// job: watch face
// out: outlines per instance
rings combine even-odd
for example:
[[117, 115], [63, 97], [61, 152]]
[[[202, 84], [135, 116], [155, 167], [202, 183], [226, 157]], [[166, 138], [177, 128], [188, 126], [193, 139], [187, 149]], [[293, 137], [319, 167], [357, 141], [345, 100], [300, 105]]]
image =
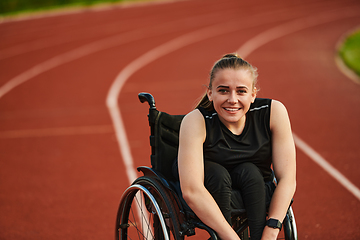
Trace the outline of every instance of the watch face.
[[280, 221], [275, 219], [269, 219], [266, 224], [268, 226], [273, 228], [277, 228], [281, 230], [281, 227], [282, 225]]

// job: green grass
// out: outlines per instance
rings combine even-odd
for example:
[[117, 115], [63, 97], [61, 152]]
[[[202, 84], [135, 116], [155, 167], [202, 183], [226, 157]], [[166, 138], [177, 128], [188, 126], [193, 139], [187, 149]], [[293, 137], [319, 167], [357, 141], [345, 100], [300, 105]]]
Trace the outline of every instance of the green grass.
[[342, 45], [339, 49], [339, 54], [345, 64], [351, 69], [359, 76], [360, 76], [360, 29], [353, 33], [348, 36], [345, 40]]
[[42, 11], [46, 11], [56, 9], [84, 6], [91, 6], [96, 4], [111, 3], [124, 2], [139, 1], [137, 0], [0, 0], [0, 16], [4, 16], [3, 17], [16, 15], [30, 13], [34, 13]]

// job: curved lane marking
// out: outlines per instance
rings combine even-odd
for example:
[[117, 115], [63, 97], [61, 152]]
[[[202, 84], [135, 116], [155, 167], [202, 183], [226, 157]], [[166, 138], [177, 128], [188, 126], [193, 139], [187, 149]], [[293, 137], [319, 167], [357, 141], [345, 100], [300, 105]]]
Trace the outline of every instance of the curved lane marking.
[[131, 183], [138, 177], [134, 167], [130, 147], [121, 115], [120, 108], [118, 104], [118, 98], [122, 88], [125, 83], [134, 73], [155, 60], [178, 49], [199, 41], [235, 30], [233, 27], [227, 28], [226, 29], [222, 24], [210, 27], [186, 34], [172, 40], [153, 49], [136, 59], [124, 68], [118, 75], [114, 81], [110, 89], [106, 100], [106, 104], [108, 108], [114, 125], [119, 147], [125, 166], [129, 182]]
[[[155, 35], [162, 34], [166, 31], [168, 33], [179, 31], [179, 28], [175, 29], [173, 27], [174, 25], [181, 26], [186, 26], [188, 22], [195, 23], [199, 25], [203, 24], [204, 19], [212, 18], [216, 18], [216, 16], [227, 13], [227, 11], [221, 11], [223, 12], [212, 13], [208, 14], [198, 15], [184, 19], [177, 19], [173, 21], [160, 24], [150, 27], [136, 29], [128, 32], [122, 33], [117, 33], [116, 35], [109, 37], [96, 41], [97, 42], [103, 41], [104, 47], [108, 40], [109, 42], [112, 38], [115, 41], [130, 34], [131, 35], [136, 34], [143, 37], [151, 37]], [[17, 56], [23, 54], [29, 53], [34, 51], [43, 50], [47, 48], [54, 47], [65, 44], [80, 40], [86, 40], [85, 34], [80, 34], [81, 36], [74, 36], [63, 38], [56, 38], [54, 41], [54, 37], [50, 38], [34, 40], [23, 43], [18, 44], [4, 49], [0, 49], [0, 60], [4, 60], [4, 59]], [[107, 32], [111, 30], [116, 27], [113, 22], [110, 29], [107, 24], [106, 30]], [[121, 23], [126, 24], [126, 21], [122, 20]], [[118, 43], [122, 44], [121, 39]], [[104, 32], [103, 28], [101, 32]], [[118, 23], [117, 25], [122, 25]], [[96, 29], [93, 31], [97, 31]]]
[[[118, 98], [124, 84], [134, 73], [150, 63], [163, 56], [188, 45], [213, 37], [251, 27], [257, 26], [263, 24], [259, 19], [260, 19], [256, 14], [247, 26], [243, 26], [234, 21], [231, 21], [210, 26], [182, 35], [151, 50], [131, 62], [118, 74], [109, 90], [106, 100], [106, 104], [109, 110], [111, 118], [112, 119], [120, 151], [126, 170], [128, 179], [130, 184], [138, 177], [134, 167], [133, 160], [124, 125], [121, 115], [120, 107], [118, 105]], [[289, 16], [280, 16], [279, 18], [271, 17], [267, 23], [283, 20]], [[270, 16], [274, 13], [270, 12], [266, 14]]]
[[[155, 36], [160, 33], [162, 34], [166, 31], [174, 30], [172, 25], [176, 22], [168, 22], [164, 24], [155, 26], [154, 28], [138, 29], [124, 34], [120, 34], [90, 43], [62, 54], [56, 56], [38, 64], [11, 79], [0, 87], [0, 98], [18, 86], [45, 72], [70, 62], [100, 51], [104, 50], [147, 37]], [[232, 20], [225, 23], [215, 25], [195, 31], [190, 34], [186, 34], [159, 47], [140, 59], [140, 62], [145, 61], [145, 65], [159, 57], [154, 52], [159, 51], [170, 52], [194, 42], [203, 40], [210, 37], [238, 30], [242, 28], [257, 26], [263, 24], [260, 20], [259, 16], [255, 14], [250, 24], [245, 27], [241, 26]], [[108, 96], [106, 101], [112, 118], [115, 129], [118, 129], [116, 134], [123, 158], [127, 168], [128, 178], [130, 182], [135, 179], [136, 173], [133, 167], [131, 154], [129, 148], [126, 136], [121, 134], [121, 132], [125, 133], [119, 109], [116, 109], [117, 105], [117, 96], [121, 89], [123, 83], [119, 84], [119, 80], [113, 84], [109, 93], [111, 97]], [[273, 22], [284, 20], [290, 16], [285, 15], [278, 17], [275, 11], [260, 15], [263, 17], [266, 16]], [[125, 82], [133, 72], [122, 72], [120, 80]], [[192, 18], [199, 20], [209, 15], [203, 15]], [[135, 60], [132, 65], [137, 71], [135, 64], [140, 64]], [[172, 49], [174, 44], [179, 46]], [[133, 68], [128, 66], [127, 69]], [[121, 80], [124, 76], [125, 80]]]
[[[149, 28], [143, 28], [109, 37], [93, 42], [77, 48], [56, 56], [45, 61], [37, 64], [29, 69], [25, 71], [11, 79], [3, 85], [0, 89], [0, 98], [13, 89], [23, 83], [45, 72], [55, 68], [59, 66], [81, 58], [97, 52], [101, 51], [135, 41], [156, 36], [165, 32], [171, 32], [175, 31], [172, 24], [182, 25], [181, 19], [180, 21], [177, 20], [173, 22], [169, 22]], [[209, 15], [204, 15], [200, 16], [197, 16], [191, 19], [192, 21], [199, 22], [203, 18], [209, 17]]]
[[[118, 74], [109, 90], [106, 100], [106, 104], [109, 110], [111, 118], [112, 119], [120, 151], [126, 170], [128, 179], [130, 184], [138, 177], [134, 167], [133, 160], [124, 125], [121, 115], [120, 106], [119, 108], [118, 101], [119, 95], [125, 82], [136, 72], [148, 64], [163, 56], [188, 45], [213, 37], [251, 27], [255, 27], [264, 23], [258, 19], [262, 19], [257, 15], [255, 15], [248, 25], [244, 26], [235, 21], [231, 21], [210, 26], [182, 35], [151, 50], [131, 62]], [[273, 12], [268, 12], [270, 13], [260, 15], [263, 17], [267, 15], [269, 20], [267, 23], [279, 21], [287, 19], [288, 15], [277, 18], [272, 16]]]
[[[315, 26], [346, 18], [355, 17], [360, 16], [360, 9], [346, 8], [341, 11], [331, 12], [292, 21], [267, 30], [250, 39], [238, 49], [238, 53], [245, 58], [254, 51], [264, 45], [274, 40], [298, 31]], [[331, 176], [336, 180], [359, 200], [360, 200], [360, 189], [356, 186], [342, 174], [325, 159], [301, 139], [294, 133], [294, 139], [296, 146], [302, 150], [305, 154], [327, 172]]]
[[43, 73], [64, 64], [81, 58], [91, 54], [99, 51], [104, 50], [139, 39], [143, 37], [141, 31], [135, 31], [127, 34], [122, 34], [112, 37], [97, 41], [83, 46], [62, 54], [56, 56], [43, 62], [38, 64], [31, 68], [23, 72], [10, 80], [0, 88], [0, 98], [13, 89], [23, 83]]
[[[152, 50], [131, 63], [125, 68], [129, 69], [119, 74], [112, 86], [110, 90], [106, 101], [116, 130], [120, 149], [124, 149], [128, 165], [133, 170], [128, 170], [128, 177], [130, 181], [136, 178], [136, 173], [132, 164], [132, 159], [121, 117], [120, 110], [117, 106], [117, 97], [125, 81], [136, 71], [153, 61], [162, 56], [192, 43], [222, 34], [241, 29], [241, 27], [237, 27], [231, 25], [218, 25], [199, 30], [182, 36], [160, 46]], [[122, 34], [94, 42], [52, 58], [48, 60], [36, 65], [23, 73], [13, 78], [0, 88], [0, 98], [19, 85], [42, 73], [66, 63], [73, 61], [96, 52], [120, 45], [144, 37], [142, 31], [135, 31], [128, 34]], [[296, 20], [290, 23], [281, 25], [264, 32], [246, 43], [238, 50], [243, 56], [248, 55], [257, 48], [275, 39], [305, 28], [349, 17], [357, 16], [359, 11], [352, 9], [347, 9], [347, 16], [338, 15], [339, 11], [329, 14], [324, 14], [303, 19]], [[146, 65], [136, 67], [134, 64], [145, 64]], [[315, 23], [310, 21], [316, 19]], [[304, 21], [309, 21], [305, 25]], [[274, 18], [270, 18], [274, 22]], [[267, 42], [263, 40], [267, 38]], [[358, 192], [360, 191], [355, 187]], [[184, 40], [184, 42], [178, 42]]]
[[[137, 174], [133, 166], [133, 160], [125, 129], [121, 115], [120, 107], [118, 105], [118, 98], [122, 88], [125, 83], [134, 73], [150, 63], [163, 56], [181, 48], [196, 42], [204, 40], [208, 38], [227, 33], [236, 30], [219, 24], [218, 25], [183, 35], [157, 47], [151, 50], [138, 58], [125, 67], [118, 75], [114, 81], [109, 91], [106, 101], [114, 125], [119, 146], [123, 159], [128, 177], [130, 183], [137, 178]], [[305, 18], [298, 19], [271, 29], [260, 34], [254, 38], [248, 41], [238, 50], [242, 56], [247, 56], [253, 51], [265, 44], [271, 41], [286, 35], [303, 29], [322, 24], [338, 20], [357, 16], [359, 11], [353, 8], [344, 8], [343, 11], [332, 11]], [[340, 180], [331, 173], [334, 171], [326, 171], [332, 176], [354, 195], [358, 199], [360, 200], [357, 187], [355, 186], [344, 177]], [[297, 145], [302, 146], [298, 137], [294, 137]], [[344, 180], [348, 185], [343, 185]], [[346, 12], [345, 16], [341, 14]], [[352, 186], [349, 190], [349, 184]], [[251, 42], [253, 40], [256, 42]]]
[[[59, 66], [81, 58], [97, 52], [122, 45], [134, 41], [140, 40], [144, 38], [148, 38], [156, 36], [165, 32], [169, 33], [175, 31], [172, 25], [182, 25], [181, 19], [173, 22], [169, 22], [149, 28], [143, 28], [132, 31], [125, 33], [123, 33], [93, 42], [77, 48], [56, 56], [45, 61], [37, 64], [29, 69], [25, 71], [11, 79], [3, 85], [0, 89], [0, 98], [13, 89], [23, 83], [45, 72], [55, 68]], [[211, 15], [204, 15], [191, 18], [192, 21], [199, 22], [203, 18], [209, 17]], [[239, 27], [232, 22], [228, 22], [230, 23], [228, 28], [235, 28]]]
[[285, 23], [269, 29], [265, 31], [250, 39], [240, 47], [237, 51], [243, 56], [247, 56], [254, 51], [260, 47], [276, 39], [304, 29], [335, 21], [348, 18], [360, 16], [360, 8], [347, 7], [340, 10], [336, 10], [327, 12], [313, 16], [298, 19]]

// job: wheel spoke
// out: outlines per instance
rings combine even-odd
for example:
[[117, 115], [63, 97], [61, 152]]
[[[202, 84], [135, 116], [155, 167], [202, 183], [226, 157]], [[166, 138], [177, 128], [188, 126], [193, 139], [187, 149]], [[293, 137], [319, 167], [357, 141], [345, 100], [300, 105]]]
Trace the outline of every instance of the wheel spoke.
[[168, 214], [170, 213], [169, 208], [171, 206], [170, 198], [162, 187], [156, 182], [139, 178], [139, 183], [134, 182], [124, 193], [120, 205], [117, 218], [119, 222], [117, 226], [118, 229], [116, 239], [120, 240], [131, 239], [145, 240], [149, 239], [166, 240], [170, 239], [175, 240], [180, 240], [184, 238], [179, 236], [179, 230], [175, 231], [173, 229], [173, 222], [178, 223], [177, 219], [175, 215], [171, 216]]

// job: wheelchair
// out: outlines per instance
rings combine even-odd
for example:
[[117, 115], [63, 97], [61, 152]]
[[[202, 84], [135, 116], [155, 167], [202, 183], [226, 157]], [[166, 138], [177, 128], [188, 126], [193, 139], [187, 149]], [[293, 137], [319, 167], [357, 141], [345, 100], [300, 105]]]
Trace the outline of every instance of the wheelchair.
[[[202, 233], [207, 235], [206, 239], [211, 239], [215, 240], [219, 239], [215, 231], [201, 222], [187, 205], [181, 196], [180, 185], [175, 179], [172, 173], [172, 166], [177, 156], [179, 137], [178, 137], [180, 125], [184, 115], [171, 115], [157, 110], [153, 96], [148, 93], [139, 93], [138, 97], [142, 103], [147, 102], [149, 106], [148, 120], [150, 125], [151, 167], [139, 167], [136, 169], [144, 175], [138, 178], [126, 189], [121, 198], [116, 218], [115, 235], [116, 240], [134, 239], [179, 240], [195, 235], [195, 229], [202, 229]], [[248, 224], [246, 214], [244, 207], [240, 207], [232, 210], [232, 227], [238, 234], [242, 240], [251, 239], [248, 228]], [[293, 211], [290, 205], [283, 223], [278, 239], [297, 240], [297, 230]], [[242, 206], [240, 193], [234, 189], [232, 197], [239, 199], [239, 206]]]

